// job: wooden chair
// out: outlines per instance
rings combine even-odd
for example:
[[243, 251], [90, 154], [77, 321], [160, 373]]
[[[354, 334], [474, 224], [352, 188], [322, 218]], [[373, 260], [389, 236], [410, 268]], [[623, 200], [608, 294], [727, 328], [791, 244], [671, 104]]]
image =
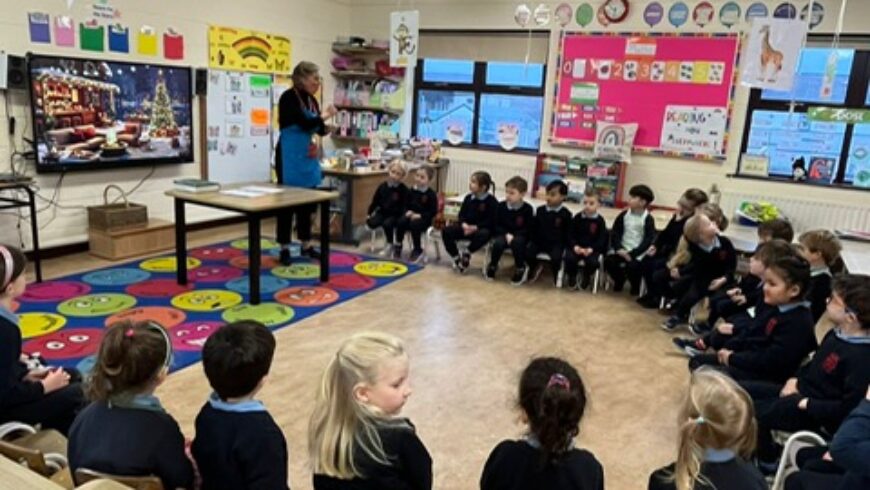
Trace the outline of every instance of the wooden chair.
[[46, 430], [30, 434], [12, 441], [0, 441], [0, 454], [14, 461], [25, 465], [32, 470], [48, 478], [57, 473], [67, 466], [66, 449], [67, 441], [65, 437], [58, 432], [51, 430]]
[[101, 479], [111, 480], [136, 490], [164, 490], [161, 480], [156, 476], [152, 475], [144, 476], [125, 476], [113, 475], [99, 472], [85, 468], [78, 468], [75, 472], [74, 479], [77, 485], [82, 485], [91, 481]]

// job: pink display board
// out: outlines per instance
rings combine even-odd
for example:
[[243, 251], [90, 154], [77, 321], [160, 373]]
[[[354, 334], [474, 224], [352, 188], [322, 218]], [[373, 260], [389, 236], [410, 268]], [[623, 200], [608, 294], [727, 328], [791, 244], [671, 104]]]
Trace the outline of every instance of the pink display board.
[[596, 122], [635, 123], [639, 125], [634, 144], [635, 151], [705, 159], [725, 159], [739, 45], [738, 35], [595, 33], [563, 33], [560, 48], [558, 84], [556, 88], [550, 141], [554, 144], [588, 147], [594, 146], [596, 135]]

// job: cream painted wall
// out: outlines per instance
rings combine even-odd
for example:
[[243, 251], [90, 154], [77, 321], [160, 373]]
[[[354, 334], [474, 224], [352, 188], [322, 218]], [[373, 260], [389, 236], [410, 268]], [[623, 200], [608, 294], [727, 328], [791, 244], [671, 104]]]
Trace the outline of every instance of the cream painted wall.
[[[656, 192], [658, 205], [673, 205], [683, 190], [694, 185], [706, 189], [714, 182], [725, 192], [742, 192], [763, 194], [771, 198], [800, 195], [805, 199], [832, 202], [866, 203], [870, 207], [870, 195], [866, 192], [762, 182], [740, 179], [730, 179], [725, 176], [735, 171], [743, 132], [749, 91], [740, 87], [736, 93], [727, 159], [724, 163], [703, 162], [692, 160], [637, 155], [627, 173], [626, 187], [638, 183], [648, 183]], [[421, 29], [517, 29], [513, 19], [514, 8], [521, 2], [517, 0], [494, 0], [478, 1], [456, 0], [420, 0], [398, 3], [387, 0], [357, 0], [352, 3], [353, 31], [362, 35], [382, 35], [389, 26], [389, 13], [393, 10], [419, 9]], [[479, 162], [483, 170], [490, 161], [526, 162], [531, 168], [534, 164], [533, 157], [474, 150], [448, 149], [445, 154], [453, 159]], [[550, 131], [551, 104], [559, 40], [559, 27], [551, 28], [549, 68], [544, 117], [545, 123], [542, 140], [546, 141]], [[870, 32], [866, 19], [870, 18], [870, 1], [853, 1], [848, 3], [844, 32], [865, 34]], [[643, 22], [642, 13], [647, 1], [631, 0], [632, 11], [626, 22], [618, 27], [620, 31], [645, 32], [650, 28]], [[832, 32], [835, 26], [840, 4], [840, 0], [820, 0], [826, 11], [823, 23], [814, 32]], [[551, 146], [544, 141], [541, 150], [571, 154], [571, 149]], [[659, 32], [674, 29], [665, 21], [653, 30]], [[691, 23], [679, 32], [705, 31]], [[767, 0], [771, 11], [781, 0]], [[740, 0], [743, 12], [752, 1]], [[602, 30], [596, 22], [585, 30]], [[711, 0], [718, 10], [724, 0]], [[716, 20], [711, 28], [725, 30]], [[571, 0], [570, 5], [575, 7], [583, 2]], [[792, 1], [801, 7], [809, 1]], [[571, 24], [570, 30], [582, 30], [575, 24]], [[553, 8], [561, 2], [546, 2]], [[600, 0], [591, 0], [592, 5], [600, 5]], [[526, 2], [533, 7], [539, 2]], [[689, 1], [690, 7], [698, 3]], [[664, 2], [667, 8], [671, 2]]]
[[[336, 35], [350, 33], [350, 0], [246, 0], [241, 2], [230, 0], [109, 0], [111, 5], [122, 10], [121, 22], [131, 27], [131, 32], [144, 24], [156, 27], [159, 33], [171, 26], [185, 34], [185, 60], [180, 64], [198, 67], [207, 66], [207, 29], [209, 24], [236, 26], [283, 34], [292, 40], [292, 63], [307, 59], [327, 69], [331, 54], [330, 46]], [[50, 208], [45, 201], [40, 201], [41, 245], [45, 247], [87, 241], [87, 217], [83, 207], [101, 202], [102, 188], [110, 182], [129, 190], [150, 171], [150, 166], [120, 171], [71, 172], [66, 175], [57, 201], [63, 208]], [[43, 11], [54, 15], [67, 14], [79, 21], [89, 18], [92, 1], [76, 0], [69, 12], [65, 0], [0, 0], [0, 50], [19, 56], [29, 51], [87, 57], [85, 52], [75, 49], [30, 44], [27, 29], [27, 11]], [[150, 216], [172, 220], [172, 201], [162, 193], [170, 187], [173, 179], [183, 176], [198, 176], [200, 171], [199, 154], [196, 163], [187, 165], [159, 166], [155, 174], [134, 193], [131, 199], [148, 205]], [[18, 150], [23, 148], [22, 133], [30, 137], [28, 101], [26, 95], [11, 92], [11, 111], [17, 120], [16, 134], [13, 139]], [[11, 148], [4, 106], [0, 103], [0, 172], [8, 172]], [[18, 244], [17, 217], [0, 214], [0, 242]], [[41, 195], [48, 199], [54, 194], [59, 174], [44, 174], [37, 177]], [[188, 212], [189, 221], [199, 221], [223, 217], [229, 214], [192, 206]], [[127, 61], [143, 59], [134, 54], [124, 55], [105, 53], [96, 56]], [[28, 221], [22, 221], [22, 230], [25, 246], [30, 246]], [[331, 99], [332, 89], [330, 77], [326, 76], [325, 98]], [[161, 59], [143, 58], [161, 63], [169, 63]], [[29, 164], [28, 173], [34, 173], [33, 165]], [[199, 124], [195, 117], [195, 131]]]

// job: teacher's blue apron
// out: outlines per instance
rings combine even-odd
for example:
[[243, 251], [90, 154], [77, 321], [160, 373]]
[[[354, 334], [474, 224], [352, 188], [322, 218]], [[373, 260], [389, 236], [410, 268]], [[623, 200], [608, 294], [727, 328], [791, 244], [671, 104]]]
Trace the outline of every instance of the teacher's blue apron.
[[[282, 185], [310, 188], [316, 188], [321, 184], [322, 174], [318, 154], [318, 147], [313, 140], [313, 132], [308, 132], [294, 124], [281, 130], [280, 135], [282, 174]], [[313, 119], [318, 117], [316, 113], [303, 108], [306, 118]]]

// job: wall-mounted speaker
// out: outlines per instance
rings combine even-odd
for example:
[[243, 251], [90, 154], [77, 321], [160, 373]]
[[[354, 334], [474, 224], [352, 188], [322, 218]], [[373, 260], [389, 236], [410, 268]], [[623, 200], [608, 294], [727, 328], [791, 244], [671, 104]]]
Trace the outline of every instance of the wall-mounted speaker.
[[195, 70], [194, 83], [194, 88], [195, 94], [199, 96], [203, 96], [207, 95], [208, 77], [208, 70], [203, 68], [198, 68]]
[[21, 90], [25, 90], [27, 85], [26, 70], [26, 59], [22, 57], [0, 53], [0, 89]]

